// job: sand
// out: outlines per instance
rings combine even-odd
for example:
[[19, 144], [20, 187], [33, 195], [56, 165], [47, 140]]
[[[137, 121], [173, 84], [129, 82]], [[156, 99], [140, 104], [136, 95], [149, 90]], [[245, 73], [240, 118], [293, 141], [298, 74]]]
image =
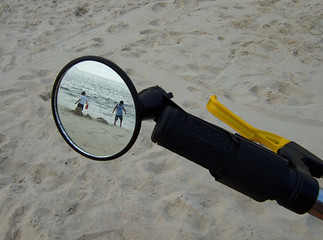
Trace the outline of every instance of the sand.
[[0, 239], [222, 239], [323, 239], [323, 222], [307, 214], [298, 215], [283, 208], [273, 201], [259, 203], [215, 181], [205, 169], [152, 143], [150, 137], [155, 123], [151, 121], [143, 122], [138, 140], [127, 154], [113, 161], [97, 162], [79, 155], [66, 144], [55, 127], [51, 112], [50, 96], [52, 86], [57, 75], [67, 62], [84, 55], [97, 55], [111, 60], [125, 70], [138, 90], [157, 85], [174, 94], [174, 101], [189, 113], [234, 132], [207, 111], [206, 105], [210, 96], [215, 94], [224, 105], [253, 126], [295, 141], [323, 159], [322, 137], [323, 133], [323, 64], [322, 59], [323, 5], [321, 0], [297, 1], [262, 1], [250, 0], [228, 1], [171, 0], [157, 1], [92, 0], [64, 1], [2, 0], [0, 4], [0, 182]]

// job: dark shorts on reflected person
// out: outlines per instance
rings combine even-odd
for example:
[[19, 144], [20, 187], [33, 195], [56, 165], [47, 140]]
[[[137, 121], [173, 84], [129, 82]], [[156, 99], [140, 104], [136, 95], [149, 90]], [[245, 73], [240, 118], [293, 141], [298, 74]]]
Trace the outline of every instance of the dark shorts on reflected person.
[[117, 115], [116, 114], [115, 119], [117, 122], [118, 118], [122, 121], [123, 121], [123, 116], [121, 115]]
[[84, 105], [80, 103], [79, 102], [77, 106], [83, 110]]

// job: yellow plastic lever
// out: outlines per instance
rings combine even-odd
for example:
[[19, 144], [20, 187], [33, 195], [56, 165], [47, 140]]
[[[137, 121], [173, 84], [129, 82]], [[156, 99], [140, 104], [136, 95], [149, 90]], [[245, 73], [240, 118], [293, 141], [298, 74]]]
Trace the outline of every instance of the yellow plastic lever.
[[272, 133], [257, 129], [241, 119], [223, 105], [218, 101], [216, 95], [212, 95], [207, 105], [207, 109], [214, 115], [234, 129], [244, 137], [248, 139], [259, 143], [267, 147], [273, 151], [277, 153], [277, 151], [289, 142], [291, 141], [287, 139]]

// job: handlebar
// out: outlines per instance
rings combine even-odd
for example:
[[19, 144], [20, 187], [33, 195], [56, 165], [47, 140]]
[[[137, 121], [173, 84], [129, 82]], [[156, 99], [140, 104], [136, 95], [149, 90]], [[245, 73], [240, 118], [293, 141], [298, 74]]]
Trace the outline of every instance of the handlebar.
[[212, 176], [218, 181], [250, 197], [259, 202], [267, 200], [276, 200], [279, 204], [296, 213], [301, 214], [308, 212], [322, 219], [322, 191], [319, 186], [318, 181], [304, 172], [290, 166], [289, 160], [239, 135], [231, 133], [217, 126], [213, 125], [182, 110], [173, 106], [166, 106], [156, 119], [156, 125], [152, 134], [152, 141], [184, 157], [209, 170]]

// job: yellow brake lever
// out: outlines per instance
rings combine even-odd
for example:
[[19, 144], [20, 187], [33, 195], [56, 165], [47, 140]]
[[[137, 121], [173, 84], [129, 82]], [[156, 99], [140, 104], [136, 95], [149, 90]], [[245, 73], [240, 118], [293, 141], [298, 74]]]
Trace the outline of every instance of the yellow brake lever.
[[272, 133], [257, 129], [246, 122], [237, 116], [218, 101], [216, 95], [212, 95], [207, 105], [207, 109], [214, 115], [234, 129], [240, 134], [244, 137], [248, 139], [259, 143], [267, 147], [276, 153], [280, 149], [285, 145], [291, 141], [287, 139]]

